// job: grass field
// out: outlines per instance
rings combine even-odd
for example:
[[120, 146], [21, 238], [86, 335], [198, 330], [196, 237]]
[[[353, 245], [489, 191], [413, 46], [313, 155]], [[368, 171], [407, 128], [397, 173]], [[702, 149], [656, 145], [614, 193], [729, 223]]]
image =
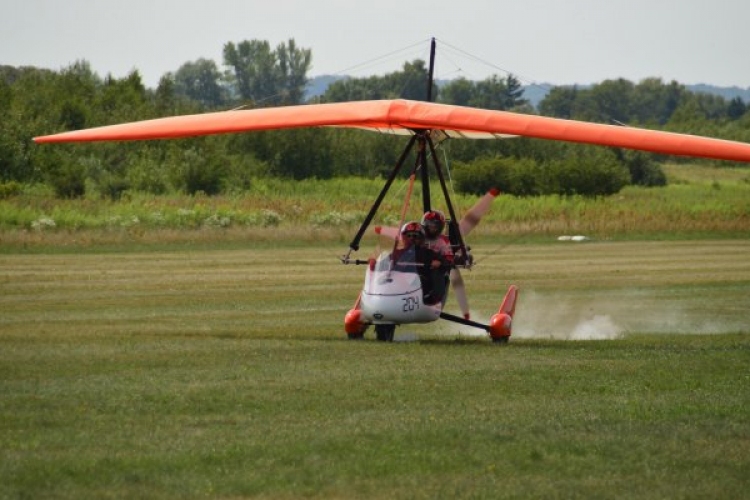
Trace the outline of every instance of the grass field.
[[490, 315], [510, 282], [521, 286], [514, 338], [507, 347], [498, 347], [474, 331], [436, 324], [400, 328], [394, 344], [345, 341], [342, 322], [361, 285], [362, 270], [336, 261], [347, 245], [327, 243], [290, 247], [270, 241], [246, 249], [232, 243], [147, 247], [134, 246], [9, 249], [0, 256], [0, 498], [362, 498], [750, 498], [750, 239], [514, 244], [487, 235], [473, 248], [478, 264], [465, 278], [476, 318]]

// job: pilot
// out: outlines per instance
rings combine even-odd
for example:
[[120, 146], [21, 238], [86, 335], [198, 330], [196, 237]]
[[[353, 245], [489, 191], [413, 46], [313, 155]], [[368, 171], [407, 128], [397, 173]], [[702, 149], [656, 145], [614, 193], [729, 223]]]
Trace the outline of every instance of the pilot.
[[420, 223], [413, 221], [403, 225], [401, 231], [401, 239], [403, 243], [403, 251], [414, 248], [416, 262], [418, 263], [417, 269], [422, 285], [424, 303], [430, 305], [441, 301], [445, 293], [445, 274], [450, 264], [443, 256], [425, 245], [425, 233]]

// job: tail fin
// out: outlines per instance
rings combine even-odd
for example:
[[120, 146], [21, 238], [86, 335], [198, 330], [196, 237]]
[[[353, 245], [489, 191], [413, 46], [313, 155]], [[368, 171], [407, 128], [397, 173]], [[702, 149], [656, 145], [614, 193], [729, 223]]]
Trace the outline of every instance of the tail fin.
[[511, 335], [512, 323], [512, 318], [515, 312], [515, 308], [518, 295], [518, 289], [515, 285], [511, 285], [508, 290], [496, 314], [492, 316], [489, 326], [489, 333], [494, 342], [507, 342]]
[[518, 290], [517, 286], [511, 285], [508, 290], [500, 307], [498, 312], [507, 314], [511, 317], [514, 315], [516, 302], [517, 298]]

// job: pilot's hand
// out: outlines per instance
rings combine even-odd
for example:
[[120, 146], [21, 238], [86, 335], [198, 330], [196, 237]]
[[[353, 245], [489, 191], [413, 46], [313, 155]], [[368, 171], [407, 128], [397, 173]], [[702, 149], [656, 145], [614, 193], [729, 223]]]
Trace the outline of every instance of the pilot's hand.
[[431, 267], [432, 269], [436, 269], [440, 268], [442, 264], [440, 260], [439, 260], [436, 259], [431, 261]]

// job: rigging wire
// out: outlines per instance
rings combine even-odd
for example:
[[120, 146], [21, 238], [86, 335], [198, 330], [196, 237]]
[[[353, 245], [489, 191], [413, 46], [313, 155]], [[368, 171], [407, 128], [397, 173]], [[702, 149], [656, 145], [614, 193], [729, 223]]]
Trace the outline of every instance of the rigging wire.
[[[383, 63], [399, 54], [413, 49], [419, 46], [423, 46], [431, 39], [424, 39], [407, 46], [363, 62], [343, 69], [337, 72], [333, 73], [334, 76], [344, 74], [344, 73], [362, 69], [373, 65]], [[424, 50], [420, 50], [420, 54], [424, 52]]]
[[[446, 47], [454, 52], [455, 54], [499, 71], [508, 75], [512, 75], [528, 86], [540, 89], [549, 92], [552, 87], [546, 84], [541, 84], [535, 79], [521, 75], [515, 72], [495, 64], [480, 57], [468, 52], [445, 41], [440, 39], [441, 46]], [[464, 70], [450, 58], [446, 57], [445, 53], [441, 53], [441, 57], [451, 62], [453, 62], [457, 69], [455, 72], [463, 72]]]
[[535, 84], [535, 80], [532, 78], [524, 76], [503, 67], [497, 65], [480, 57], [470, 53], [443, 40], [440, 40], [441, 44], [452, 50], [457, 54], [494, 69], [507, 74], [512, 74], [520, 80], [530, 84]]

